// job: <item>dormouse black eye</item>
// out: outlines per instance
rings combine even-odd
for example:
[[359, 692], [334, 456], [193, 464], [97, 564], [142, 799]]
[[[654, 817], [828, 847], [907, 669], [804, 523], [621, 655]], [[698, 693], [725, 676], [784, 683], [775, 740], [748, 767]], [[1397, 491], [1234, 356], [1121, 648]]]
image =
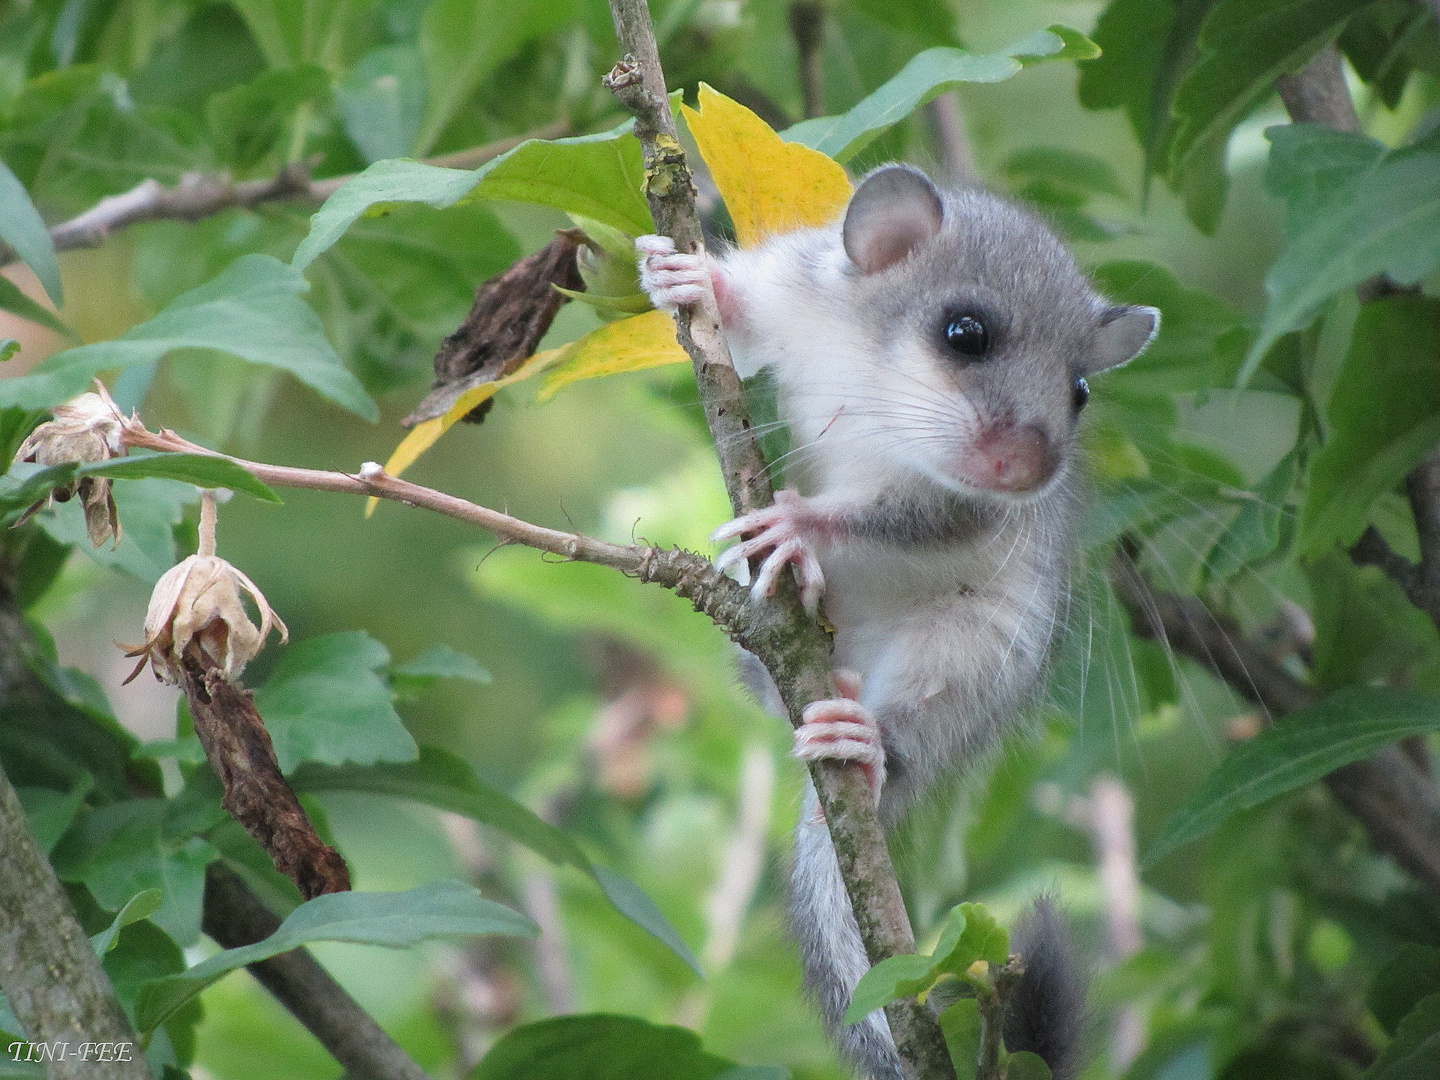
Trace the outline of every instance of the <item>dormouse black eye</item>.
[[1090, 392], [1087, 380], [1083, 377], [1076, 377], [1072, 387], [1072, 400], [1075, 411], [1078, 412], [1083, 409], [1089, 400]]
[[957, 314], [947, 318], [944, 328], [944, 336], [947, 345], [959, 355], [970, 358], [983, 358], [990, 350], [990, 332], [981, 318], [973, 314]]

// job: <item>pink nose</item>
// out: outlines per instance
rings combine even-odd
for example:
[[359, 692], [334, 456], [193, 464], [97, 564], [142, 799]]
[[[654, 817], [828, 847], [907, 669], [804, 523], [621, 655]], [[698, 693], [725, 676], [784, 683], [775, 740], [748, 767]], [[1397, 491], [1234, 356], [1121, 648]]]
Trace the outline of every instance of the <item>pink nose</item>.
[[1038, 489], [1053, 476], [1059, 460], [1044, 430], [1035, 425], [999, 424], [985, 429], [972, 445], [965, 456], [963, 470], [966, 481], [983, 489], [1008, 492], [1024, 492]]

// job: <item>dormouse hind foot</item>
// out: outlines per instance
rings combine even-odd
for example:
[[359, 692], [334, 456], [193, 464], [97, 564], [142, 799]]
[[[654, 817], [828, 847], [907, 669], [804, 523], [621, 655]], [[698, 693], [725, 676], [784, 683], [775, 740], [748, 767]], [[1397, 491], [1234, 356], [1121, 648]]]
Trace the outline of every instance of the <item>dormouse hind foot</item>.
[[803, 761], [853, 761], [861, 766], [877, 804], [885, 781], [885, 754], [877, 721], [872, 713], [859, 703], [860, 680], [853, 672], [836, 671], [832, 677], [839, 697], [810, 703], [803, 711], [803, 723], [795, 731], [794, 756]]
[[752, 537], [728, 549], [717, 558], [716, 566], [723, 571], [763, 555], [764, 559], [752, 585], [752, 596], [758, 599], [773, 595], [780, 576], [786, 565], [793, 565], [803, 604], [810, 613], [815, 614], [825, 586], [823, 572], [808, 538], [810, 527], [805, 499], [794, 490], [776, 492], [772, 506], [742, 516], [717, 529], [711, 536], [714, 542], [746, 536]]
[[656, 235], [646, 235], [636, 238], [640, 285], [656, 309], [672, 313], [682, 306], [700, 301], [712, 287], [710, 265], [706, 254], [677, 254], [673, 238]]

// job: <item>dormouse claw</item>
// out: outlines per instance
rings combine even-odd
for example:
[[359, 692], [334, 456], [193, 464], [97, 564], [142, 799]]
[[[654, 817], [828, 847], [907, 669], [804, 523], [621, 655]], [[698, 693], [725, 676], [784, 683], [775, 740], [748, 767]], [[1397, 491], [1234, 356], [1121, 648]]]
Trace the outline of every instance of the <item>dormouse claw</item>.
[[700, 301], [711, 287], [711, 277], [707, 257], [703, 254], [677, 254], [672, 238], [652, 234], [638, 237], [635, 242], [639, 256], [638, 261], [640, 284], [654, 306], [661, 311], [673, 312], [682, 306]]
[[801, 602], [812, 615], [816, 612], [825, 586], [823, 571], [805, 535], [804, 500], [797, 492], [787, 490], [776, 493], [774, 502], [770, 507], [742, 516], [717, 529], [711, 536], [716, 543], [748, 535], [752, 537], [729, 548], [716, 559], [716, 566], [723, 571], [763, 555], [763, 561], [752, 583], [752, 597], [759, 599], [772, 596], [786, 564], [792, 565], [801, 591]]
[[804, 708], [802, 725], [795, 730], [794, 756], [803, 761], [829, 760], [854, 761], [864, 770], [872, 794], [878, 802], [886, 777], [885, 754], [875, 716], [857, 701], [860, 680], [851, 673], [837, 671], [834, 675], [838, 698], [813, 702]]

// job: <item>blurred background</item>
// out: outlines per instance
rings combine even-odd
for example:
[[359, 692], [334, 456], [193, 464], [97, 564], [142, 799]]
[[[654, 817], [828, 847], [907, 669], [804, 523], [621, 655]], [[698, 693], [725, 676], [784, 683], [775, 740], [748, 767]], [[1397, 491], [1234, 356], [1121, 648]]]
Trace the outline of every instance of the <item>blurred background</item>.
[[[254, 578], [298, 638], [364, 628], [402, 662], [441, 642], [477, 658], [491, 682], [444, 681], [398, 704], [417, 740], [453, 750], [647, 889], [708, 969], [705, 982], [609, 908], [588, 878], [554, 869], [463, 819], [355, 794], [318, 798], [360, 889], [402, 889], [440, 876], [467, 876], [546, 926], [540, 945], [501, 940], [398, 952], [336, 944], [314, 951], [435, 1075], [456, 1075], [513, 1022], [566, 1011], [614, 1011], [697, 1027], [708, 1049], [746, 1063], [782, 1063], [807, 1080], [844, 1076], [797, 991], [800, 969], [782, 928], [785, 864], [802, 782], [785, 723], [765, 716], [736, 686], [727, 642], [683, 601], [591, 566], [557, 563], [448, 520], [386, 503], [367, 520], [357, 499], [290, 490], [282, 507], [236, 498], [220, 510], [219, 552]], [[607, 7], [598, 0], [305, 0], [305, 25], [274, 31], [279, 2], [182, 0], [5, 0], [0, 5], [0, 151], [53, 224], [149, 177], [171, 185], [193, 170], [253, 179], [313, 159], [315, 177], [346, 175], [383, 156], [433, 157], [556, 125], [570, 134], [604, 130], [623, 119], [598, 82], [617, 57]], [[1207, 843], [1182, 849], [1133, 882], [1135, 855], [1254, 718], [1216, 682], [1117, 631], [1115, 610], [1081, 588], [1072, 612], [1072, 637], [1034, 731], [917, 817], [896, 850], [921, 937], [954, 902], [982, 899], [1008, 920], [1037, 889], [1053, 889], [1075, 917], [1087, 958], [1110, 973], [1098, 988], [1094, 1076], [1120, 1075], [1148, 1043], [1155, 1065], [1132, 1076], [1208, 1077], [1216, 1039], [1241, 1037], [1205, 1018], [1222, 957], [1232, 956], [1237, 1016], [1323, 988], [1353, 960], [1353, 935], [1334, 919], [1303, 913], [1260, 841], [1292, 814], [1313, 818], [1308, 844], [1357, 846], [1352, 824], [1310, 794], [1239, 818]], [[436, 345], [466, 314], [476, 285], [569, 224], [560, 213], [494, 202], [439, 211], [416, 205], [362, 223], [311, 268], [311, 301], [336, 347], [382, 405], [374, 426], [326, 404], [288, 378], [211, 352], [172, 355], [143, 397], [143, 418], [264, 462], [349, 470], [387, 456], [404, 433], [397, 423], [427, 390]], [[901, 158], [946, 173], [961, 125], [984, 183], [1048, 205], [1085, 264], [1140, 258], [1169, 268], [1192, 300], [1252, 317], [1264, 307], [1263, 276], [1282, 244], [1283, 208], [1263, 191], [1264, 126], [1284, 119], [1277, 102], [1245, 121], [1229, 145], [1230, 195], [1216, 233], [1201, 235], [1163, 183], [1142, 184], [1142, 152], [1121, 111], [1087, 111], [1076, 100], [1077, 65], [1055, 62], [992, 86], [967, 86], [872, 143], [851, 170]], [[540, 406], [525, 387], [502, 395], [481, 426], [457, 425], [408, 477], [543, 525], [710, 550], [706, 536], [729, 512], [687, 372], [667, 368], [578, 384]], [[66, 321], [85, 342], [115, 337], [247, 251], [290, 256], [314, 206], [277, 202], [192, 222], [150, 222], [62, 256]], [[1103, 4], [1038, 0], [838, 0], [823, 7], [823, 111], [842, 112], [932, 44], [993, 51], [1055, 22], [1090, 32]], [[804, 117], [791, 5], [777, 0], [659, 0], [652, 4], [671, 87], [711, 83], [782, 128]], [[138, 639], [151, 582], [126, 570], [125, 546], [113, 553], [78, 548], [38, 614], [66, 662], [96, 675], [126, 726], [147, 740], [174, 736], [175, 695], [146, 676], [121, 687], [130, 666], [113, 643]], [[207, 991], [195, 1076], [256, 1079], [339, 1076], [339, 1067], [247, 975]], [[1227, 891], [1279, 897], [1263, 909], [1263, 961], [1218, 951], [1213, 911]], [[1397, 139], [1435, 84], [1418, 75], [1396, 109], [1360, 96], [1370, 133]], [[60, 336], [0, 313], [0, 333], [25, 343], [11, 374], [66, 344]], [[1069, 151], [1098, 177], [1070, 191], [1032, 166], [1035, 147]], [[543, 345], [563, 344], [598, 324], [592, 309], [567, 304]], [[5, 274], [37, 301], [44, 295], [26, 269], [12, 265]], [[273, 647], [251, 666], [257, 683], [276, 656]], [[316, 87], [278, 74], [319, 69]]]

